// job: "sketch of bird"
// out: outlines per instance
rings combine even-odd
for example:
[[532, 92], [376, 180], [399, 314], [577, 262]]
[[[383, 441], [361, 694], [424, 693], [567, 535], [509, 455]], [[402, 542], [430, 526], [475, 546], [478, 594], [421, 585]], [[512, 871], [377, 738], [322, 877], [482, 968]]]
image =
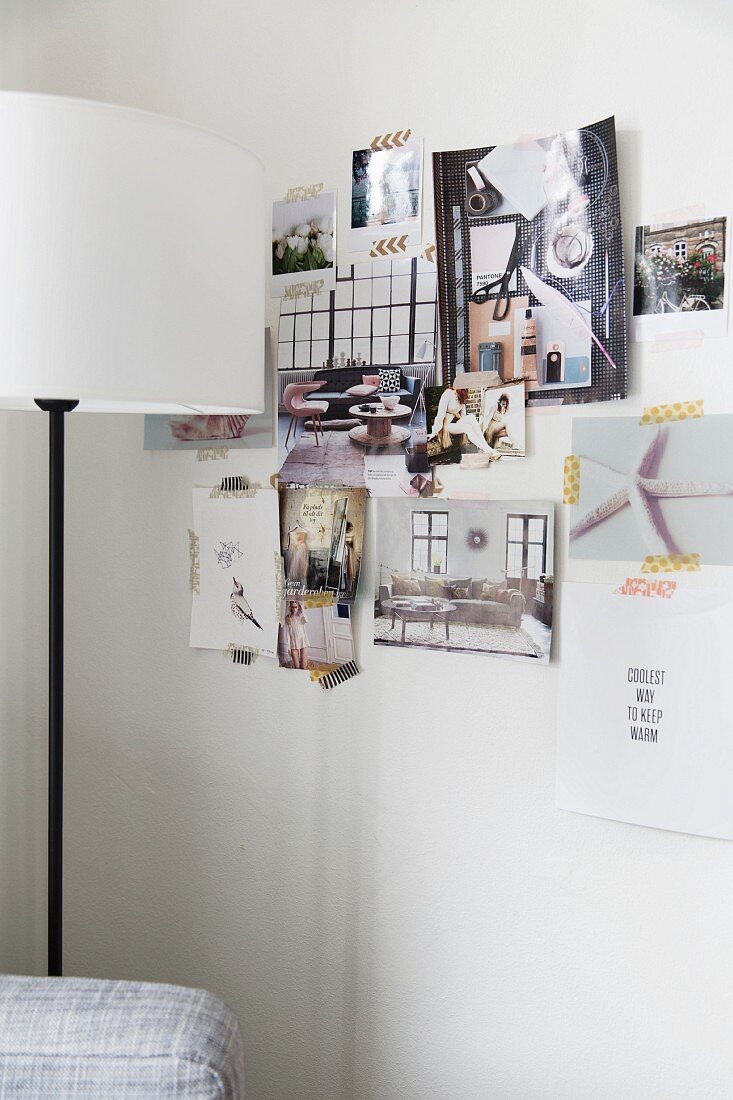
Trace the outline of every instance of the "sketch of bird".
[[237, 619], [241, 621], [249, 620], [259, 629], [263, 629], [254, 617], [252, 610], [248, 602], [243, 595], [243, 586], [233, 578], [233, 589], [230, 598], [230, 604], [232, 612]]

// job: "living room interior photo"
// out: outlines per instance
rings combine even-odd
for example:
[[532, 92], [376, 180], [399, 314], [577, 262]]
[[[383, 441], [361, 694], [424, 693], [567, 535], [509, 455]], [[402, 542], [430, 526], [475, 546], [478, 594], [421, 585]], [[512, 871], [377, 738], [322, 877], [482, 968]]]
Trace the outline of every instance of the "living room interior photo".
[[427, 648], [525, 657], [548, 661], [552, 630], [554, 511], [542, 502], [490, 502], [479, 514], [473, 502], [450, 501], [414, 503], [407, 511], [399, 500], [381, 499], [378, 504], [377, 523], [378, 566], [376, 580], [374, 637], [377, 644], [418, 646]]
[[730, 662], [733, 354], [730, 314], [733, 142], [724, 118], [731, 102], [733, 14], [729, 0], [586, 3], [353, 0], [2, 0], [0, 33], [0, 1100], [731, 1100], [733, 757], [726, 681]]
[[[335, 289], [303, 299], [284, 300], [281, 307], [277, 343], [278, 439], [282, 461], [281, 477], [294, 483], [366, 485], [365, 456], [370, 454], [370, 465], [408, 480], [406, 454], [416, 429], [425, 429], [424, 387], [434, 384], [437, 341], [437, 277], [435, 263], [422, 257], [389, 259], [337, 267]], [[389, 418], [375, 421], [374, 410]]]

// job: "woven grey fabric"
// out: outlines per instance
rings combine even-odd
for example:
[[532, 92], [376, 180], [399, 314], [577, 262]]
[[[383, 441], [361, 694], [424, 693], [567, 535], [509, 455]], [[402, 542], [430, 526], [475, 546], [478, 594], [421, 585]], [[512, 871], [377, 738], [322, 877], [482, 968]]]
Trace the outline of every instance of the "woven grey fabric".
[[167, 1100], [174, 1097], [178, 1100], [241, 1100], [245, 1093], [241, 1032], [234, 1016], [223, 1002], [208, 992], [169, 985], [68, 978], [35, 978], [0, 975], [0, 1097], [68, 1100]]

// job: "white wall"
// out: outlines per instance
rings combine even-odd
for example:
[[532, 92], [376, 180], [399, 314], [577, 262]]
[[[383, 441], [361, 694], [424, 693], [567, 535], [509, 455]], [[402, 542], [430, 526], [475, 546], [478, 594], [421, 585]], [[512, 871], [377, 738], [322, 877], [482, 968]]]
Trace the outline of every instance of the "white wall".
[[[76, 416], [69, 423], [69, 503], [66, 967], [68, 972], [169, 980], [207, 986], [229, 1000], [244, 1025], [252, 1100], [549, 1098], [667, 1100], [729, 1096], [733, 1090], [731, 908], [733, 845], [560, 813], [553, 806], [556, 670], [455, 655], [372, 648], [367, 595], [358, 627], [362, 677], [328, 694], [265, 661], [248, 670], [188, 649], [187, 530], [193, 481], [239, 471], [265, 479], [276, 465], [268, 452], [225, 467], [196, 467], [192, 456], [143, 453], [140, 420]], [[352, 145], [390, 127], [410, 126], [437, 150], [505, 141], [530, 132], [540, 135], [616, 113], [627, 238], [636, 220], [694, 204], [731, 212], [730, 11], [724, 0], [620, 0], [616, 3], [315, 0], [258, 5], [221, 0], [6, 0], [0, 18], [1, 86], [93, 97], [167, 112], [222, 132], [252, 148], [266, 162], [272, 195], [310, 180], [345, 186]], [[45, 424], [39, 415], [2, 415], [0, 429], [0, 967], [41, 973], [44, 963]], [[703, 396], [709, 407], [731, 409], [731, 340], [661, 354], [633, 347], [633, 409], [651, 401]], [[559, 499], [562, 461], [570, 440], [570, 412], [533, 418], [527, 438], [531, 457], [506, 471], [502, 495]], [[562, 574], [566, 533], [561, 514], [556, 573]]]

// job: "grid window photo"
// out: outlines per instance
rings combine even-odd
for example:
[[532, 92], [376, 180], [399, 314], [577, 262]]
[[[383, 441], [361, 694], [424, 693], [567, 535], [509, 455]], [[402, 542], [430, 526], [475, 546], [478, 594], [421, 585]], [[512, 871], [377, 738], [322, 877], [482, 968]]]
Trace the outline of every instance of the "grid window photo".
[[328, 360], [344, 355], [347, 359], [356, 359], [359, 354], [366, 364], [385, 366], [434, 361], [437, 342], [437, 281], [435, 265], [421, 258], [402, 258], [337, 267], [336, 291], [308, 298], [281, 300], [278, 336], [278, 370], [320, 368]]

